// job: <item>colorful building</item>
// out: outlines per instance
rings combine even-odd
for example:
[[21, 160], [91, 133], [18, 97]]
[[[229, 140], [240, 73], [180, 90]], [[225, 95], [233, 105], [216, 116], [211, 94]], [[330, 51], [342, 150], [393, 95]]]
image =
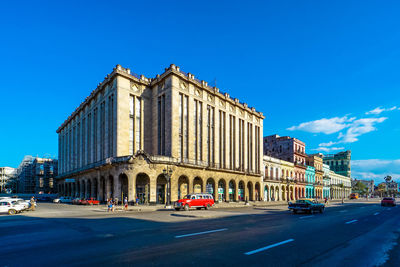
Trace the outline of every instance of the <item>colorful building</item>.
[[309, 155], [306, 160], [306, 164], [315, 168], [315, 181], [314, 185], [315, 193], [315, 198], [323, 198], [323, 178], [324, 174], [323, 167], [323, 162], [322, 155], [318, 154], [312, 154], [314, 155]]
[[330, 171], [329, 165], [325, 164], [323, 164], [323, 173], [324, 171], [323, 178], [323, 198], [330, 198], [330, 192], [331, 180], [329, 175]]
[[315, 168], [311, 166], [307, 166], [306, 169], [305, 173], [306, 181], [305, 189], [306, 193], [305, 197], [308, 198], [314, 198], [315, 196], [315, 190], [314, 186], [315, 180]]

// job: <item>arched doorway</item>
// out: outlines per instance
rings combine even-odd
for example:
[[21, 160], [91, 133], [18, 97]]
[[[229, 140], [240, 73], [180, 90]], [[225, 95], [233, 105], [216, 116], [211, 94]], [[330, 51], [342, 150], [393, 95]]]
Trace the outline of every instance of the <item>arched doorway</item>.
[[253, 194], [253, 186], [252, 182], [249, 181], [247, 184], [247, 188], [249, 195], [249, 196], [248, 200], [250, 201], [254, 201]]
[[257, 182], [256, 181], [255, 188], [255, 199], [256, 201], [260, 201], [261, 200], [260, 191], [260, 184]]
[[106, 184], [105, 179], [102, 175], [100, 178], [101, 197], [102, 199], [100, 200], [105, 201], [107, 200], [107, 195]]
[[280, 200], [279, 195], [279, 188], [277, 185], [275, 188], [275, 197], [276, 201], [279, 201]]
[[276, 200], [275, 197], [275, 189], [273, 185], [270, 189], [270, 199], [271, 201], [275, 201]]
[[215, 200], [216, 197], [215, 192], [216, 192], [215, 187], [215, 182], [213, 178], [208, 178], [206, 182], [206, 192], [212, 194]]
[[156, 200], [157, 204], [164, 204], [166, 203], [167, 187], [167, 180], [163, 174], [160, 174], [157, 178], [157, 198]]
[[238, 200], [241, 201], [245, 201], [245, 189], [244, 182], [242, 181], [240, 181], [238, 187]]
[[110, 175], [108, 178], [107, 194], [106, 194], [108, 198], [110, 198], [114, 199], [114, 180], [113, 176]]
[[218, 183], [218, 201], [225, 201], [226, 199], [225, 192], [226, 194], [225, 189], [225, 180], [221, 179], [220, 179]]
[[76, 192], [75, 197], [78, 198], [80, 197], [81, 191], [81, 186], [80, 181], [77, 181]]
[[231, 202], [235, 201], [235, 193], [236, 195], [235, 189], [236, 185], [234, 180], [231, 180], [229, 183], [228, 193], [229, 195], [229, 201]]
[[283, 201], [286, 199], [286, 194], [287, 194], [285, 186], [282, 185], [281, 188], [281, 197]]
[[[122, 202], [122, 204], [125, 197], [129, 197], [129, 184], [127, 175], [124, 173], [123, 173], [119, 175], [119, 182], [121, 195], [120, 197]], [[129, 202], [129, 199], [128, 200]]]
[[82, 188], [82, 193], [81, 198], [86, 198], [87, 192], [87, 188], [86, 181], [84, 180], [82, 180], [82, 186], [81, 184]]
[[189, 179], [185, 176], [180, 176], [178, 180], [178, 199], [182, 199], [185, 195], [189, 194]]
[[98, 182], [97, 178], [94, 178], [93, 181], [94, 189], [93, 193], [93, 197], [96, 199], [98, 199]]
[[193, 192], [196, 193], [202, 193], [203, 191], [203, 186], [202, 179], [199, 177], [195, 177], [193, 181]]
[[136, 190], [137, 196], [139, 199], [139, 203], [142, 204], [148, 204], [150, 200], [150, 179], [148, 175], [144, 173], [141, 173], [137, 175], [136, 180]]
[[267, 185], [264, 187], [264, 201], [269, 201], [269, 189]]
[[92, 196], [92, 183], [90, 179], [88, 179], [87, 182], [87, 193], [85, 197], [86, 198], [91, 198]]

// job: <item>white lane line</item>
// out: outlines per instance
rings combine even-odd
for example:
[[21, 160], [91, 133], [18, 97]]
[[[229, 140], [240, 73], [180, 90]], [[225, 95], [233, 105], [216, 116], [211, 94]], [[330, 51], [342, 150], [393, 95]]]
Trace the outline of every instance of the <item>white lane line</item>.
[[206, 234], [211, 233], [225, 231], [229, 229], [226, 228], [222, 228], [224, 229], [219, 229], [207, 231], [195, 233], [182, 235], [175, 236], [175, 238], [179, 238], [191, 236]]
[[250, 255], [263, 251], [267, 250], [271, 248], [276, 247], [280, 245], [281, 245], [294, 241], [294, 239], [290, 239], [277, 243], [261, 248], [248, 252], [244, 253], [246, 255]]
[[347, 212], [347, 210], [341, 210], [343, 211], [338, 211], [341, 212]]
[[362, 208], [366, 208], [364, 207], [359, 207]]
[[349, 224], [359, 221], [357, 220], [351, 220], [353, 221], [349, 221], [344, 224]]
[[381, 213], [377, 212], [375, 213], [373, 214], [375, 215], [379, 215]]
[[304, 216], [298, 218], [301, 219], [302, 219], [314, 217], [314, 215], [308, 215], [310, 216]]

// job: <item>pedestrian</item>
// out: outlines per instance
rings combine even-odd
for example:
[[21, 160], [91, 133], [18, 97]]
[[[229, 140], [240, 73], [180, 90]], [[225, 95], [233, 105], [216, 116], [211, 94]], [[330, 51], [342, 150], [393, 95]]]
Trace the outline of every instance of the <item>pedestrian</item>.
[[128, 199], [126, 196], [124, 199], [124, 206], [126, 212], [128, 209]]
[[107, 204], [108, 208], [107, 212], [108, 212], [112, 211], [113, 207], [111, 197], [109, 200], [108, 198]]
[[138, 207], [139, 203], [139, 198], [140, 197], [136, 196], [136, 204]]
[[31, 211], [35, 211], [35, 199], [33, 195], [30, 200], [30, 206], [31, 204], [30, 209]]
[[114, 200], [112, 199], [111, 198], [112, 207], [111, 205], [112, 209], [112, 212], [116, 211], [115, 210], [115, 204], [116, 206], [115, 202], [115, 198]]

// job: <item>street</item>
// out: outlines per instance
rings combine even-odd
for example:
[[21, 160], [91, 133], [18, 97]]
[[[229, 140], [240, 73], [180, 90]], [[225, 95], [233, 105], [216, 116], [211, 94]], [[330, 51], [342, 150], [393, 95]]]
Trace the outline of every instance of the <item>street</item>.
[[36, 211], [13, 216], [0, 215], [0, 237], [1, 243], [0, 266], [68, 266], [97, 265], [108, 266], [113, 264], [143, 266], [182, 266], [192, 265], [205, 266], [209, 265], [236, 266], [244, 265], [253, 266], [374, 266], [378, 265], [391, 266], [398, 266], [399, 254], [400, 207], [381, 207], [378, 201], [353, 201], [343, 205], [338, 204], [328, 207], [323, 214], [291, 214], [285, 206], [229, 208], [183, 212], [162, 210], [149, 212], [124, 212], [106, 213], [103, 207], [77, 206], [48, 203], [39, 203]]

